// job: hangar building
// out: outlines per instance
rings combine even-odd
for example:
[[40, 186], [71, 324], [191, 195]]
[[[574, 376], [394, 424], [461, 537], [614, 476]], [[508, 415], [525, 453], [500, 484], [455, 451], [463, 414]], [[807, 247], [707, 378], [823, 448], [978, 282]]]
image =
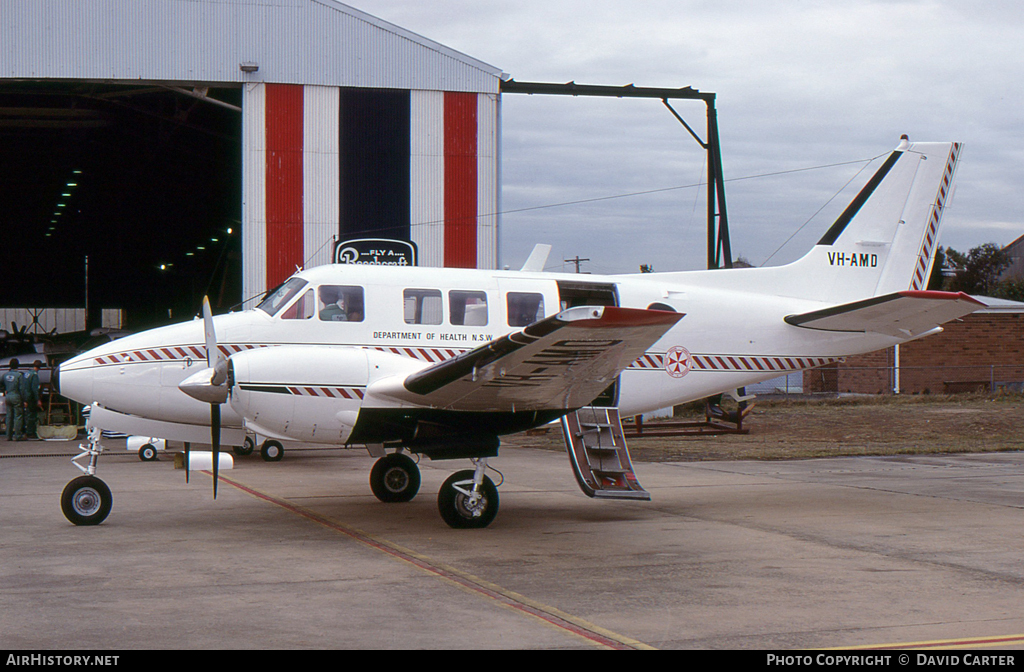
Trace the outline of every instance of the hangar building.
[[333, 0], [4, 0], [0, 31], [0, 213], [5, 249], [3, 268], [17, 282], [5, 283], [5, 305], [81, 305], [84, 300], [110, 307], [171, 306], [191, 316], [205, 292], [223, 308], [258, 295], [285, 279], [296, 267], [329, 263], [335, 239], [398, 238], [417, 243], [420, 265], [490, 268], [497, 264], [501, 70]]

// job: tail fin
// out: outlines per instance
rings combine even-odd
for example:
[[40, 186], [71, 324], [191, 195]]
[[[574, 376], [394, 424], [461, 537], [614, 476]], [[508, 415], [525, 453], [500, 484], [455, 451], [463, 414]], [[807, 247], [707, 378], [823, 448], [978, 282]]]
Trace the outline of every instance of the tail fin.
[[925, 290], [934, 261], [941, 217], [951, 193], [962, 143], [909, 143], [904, 139], [811, 251], [801, 259], [777, 269], [784, 294], [833, 303], [840, 303], [907, 290]]

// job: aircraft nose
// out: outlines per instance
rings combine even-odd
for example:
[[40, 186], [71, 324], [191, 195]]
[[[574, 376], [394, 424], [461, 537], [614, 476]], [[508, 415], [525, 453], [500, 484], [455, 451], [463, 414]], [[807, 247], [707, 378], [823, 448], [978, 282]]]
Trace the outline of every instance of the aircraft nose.
[[84, 363], [82, 355], [64, 362], [54, 369], [51, 381], [56, 391], [63, 397], [83, 403], [90, 403], [95, 400], [92, 397], [92, 377]]
[[60, 387], [60, 375], [61, 365], [58, 365], [53, 368], [51, 375], [51, 384], [54, 391], [59, 395], [61, 394]]

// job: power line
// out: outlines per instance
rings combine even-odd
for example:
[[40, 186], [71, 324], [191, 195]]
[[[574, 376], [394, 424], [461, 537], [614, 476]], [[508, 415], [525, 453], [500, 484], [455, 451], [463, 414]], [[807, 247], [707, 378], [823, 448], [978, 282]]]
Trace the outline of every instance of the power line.
[[[698, 183], [682, 185], [584, 199], [511, 209], [482, 215], [478, 217], [490, 217], [500, 215], [513, 214], [538, 210], [584, 204], [653, 194], [686, 189], [697, 188], [706, 186], [706, 182], [700, 180]], [[776, 171], [727, 179], [726, 182], [735, 182], [824, 169], [871, 162], [878, 158], [877, 156], [869, 159], [855, 160], [787, 170]], [[436, 225], [445, 223], [445, 219], [439, 219], [409, 224], [413, 227]], [[356, 235], [374, 232], [369, 230], [351, 231], [345, 235]]]

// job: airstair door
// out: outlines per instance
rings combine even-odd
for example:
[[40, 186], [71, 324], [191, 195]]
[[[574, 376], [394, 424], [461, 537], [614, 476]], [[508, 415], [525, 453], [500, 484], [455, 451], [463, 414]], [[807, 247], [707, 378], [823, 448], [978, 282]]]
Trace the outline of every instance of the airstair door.
[[569, 458], [580, 489], [589, 496], [597, 498], [651, 500], [650, 495], [639, 483], [633, 469], [617, 408], [589, 406], [562, 417], [562, 426]]

